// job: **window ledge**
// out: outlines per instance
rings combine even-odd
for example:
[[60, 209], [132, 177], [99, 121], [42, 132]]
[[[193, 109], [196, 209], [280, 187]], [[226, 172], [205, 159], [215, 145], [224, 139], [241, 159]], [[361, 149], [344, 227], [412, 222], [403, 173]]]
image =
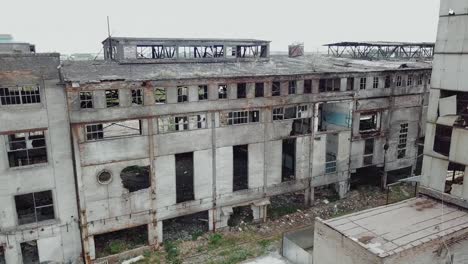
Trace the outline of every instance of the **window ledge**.
[[47, 163], [41, 163], [29, 165], [23, 166], [13, 167], [11, 167], [8, 169], [12, 171], [23, 170], [31, 169], [35, 168], [46, 167], [50, 165], [49, 162], [45, 162]]
[[36, 103], [32, 104], [24, 104], [6, 105], [0, 105], [0, 109], [5, 110], [19, 110], [17, 109], [29, 110], [29, 109], [33, 110], [45, 108], [43, 104], [44, 103]]
[[11, 227], [3, 229], [5, 231], [22, 231], [47, 227], [56, 225], [60, 223], [60, 220], [56, 219], [51, 219], [49, 220], [45, 220], [40, 222], [34, 223], [30, 223], [26, 224], [18, 225], [14, 227]]

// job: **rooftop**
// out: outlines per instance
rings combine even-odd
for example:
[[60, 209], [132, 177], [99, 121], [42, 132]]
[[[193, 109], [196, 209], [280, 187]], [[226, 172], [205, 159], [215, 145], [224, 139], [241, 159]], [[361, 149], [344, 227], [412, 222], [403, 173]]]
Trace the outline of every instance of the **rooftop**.
[[272, 76], [313, 74], [324, 73], [340, 73], [389, 71], [401, 69], [403, 64], [406, 69], [431, 69], [433, 63], [420, 61], [400, 61], [396, 60], [388, 61], [373, 61], [359, 60], [347, 58], [338, 58], [321, 55], [307, 55], [299, 57], [291, 58], [286, 55], [272, 55], [269, 61], [237, 62], [193, 63], [135, 64], [119, 64], [118, 62], [106, 61], [64, 61], [62, 67], [62, 73], [65, 81], [87, 83], [115, 80], [134, 81], [157, 80], [191, 79], [200, 78], [220, 78], [239, 77], [262, 76], [267, 77]]
[[377, 41], [369, 41], [367, 42], [342, 42], [326, 44], [323, 46], [383, 46], [381, 47], [388, 46], [419, 46], [434, 47], [436, 43], [430, 42], [397, 42]]
[[[159, 42], [230, 42], [234, 43], [253, 42], [263, 42], [267, 43], [271, 42], [266, 40], [250, 39], [233, 39], [225, 38], [227, 39], [219, 38], [147, 38], [127, 37], [111, 37], [112, 40], [117, 41], [130, 41], [128, 42], [136, 41]], [[107, 37], [102, 43], [105, 43], [108, 39]]]
[[359, 243], [363, 248], [380, 257], [386, 257], [416, 246], [447, 236], [463, 229], [468, 230], [468, 213], [456, 207], [450, 206], [429, 198], [420, 197], [391, 205], [375, 208], [333, 219], [325, 221], [321, 220], [327, 225], [336, 230], [345, 236]]

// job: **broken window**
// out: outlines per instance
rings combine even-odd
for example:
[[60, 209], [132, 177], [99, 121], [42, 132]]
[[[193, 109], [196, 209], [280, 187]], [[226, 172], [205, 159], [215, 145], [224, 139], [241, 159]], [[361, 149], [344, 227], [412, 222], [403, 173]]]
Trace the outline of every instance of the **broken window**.
[[263, 97], [264, 95], [264, 83], [255, 83], [255, 97]]
[[273, 111], [273, 120], [275, 121], [279, 120], [283, 120], [284, 118], [284, 108], [274, 108]]
[[409, 87], [413, 86], [413, 75], [412, 77], [411, 75], [407, 77], [407, 86]]
[[364, 78], [360, 78], [360, 90], [362, 90], [366, 89], [367, 82], [367, 78], [363, 77]]
[[246, 87], [247, 87], [246, 83], [238, 83], [237, 86], [237, 98], [246, 98]]
[[[203, 211], [197, 213], [176, 217], [165, 220], [162, 221], [163, 235], [164, 241], [170, 241], [183, 240], [187, 238], [187, 234], [189, 234], [193, 240], [203, 235], [204, 233], [209, 231], [209, 211]], [[183, 230], [187, 230], [189, 232], [180, 232]]]
[[436, 152], [441, 154], [445, 156], [449, 156], [451, 143], [452, 132], [453, 128], [449, 126], [439, 125], [437, 123], [435, 133], [433, 149]]
[[365, 140], [364, 149], [363, 161], [364, 165], [372, 165], [373, 163], [374, 145], [374, 139], [372, 138]]
[[111, 232], [102, 234], [94, 235], [94, 241], [96, 258], [102, 258], [111, 255], [119, 254], [120, 253], [144, 246], [148, 244], [148, 225], [143, 225], [141, 226], [133, 227], [116, 231]]
[[390, 88], [391, 86], [391, 76], [386, 76], [385, 79], [385, 88]]
[[162, 117], [158, 119], [158, 129], [159, 133], [164, 133], [180, 131], [189, 130], [202, 129], [207, 128], [206, 114], [197, 114], [199, 115], [183, 116], [179, 116], [175, 117], [171, 116]]
[[304, 80], [304, 94], [311, 94], [312, 92], [312, 80]]
[[455, 115], [460, 117], [454, 122], [454, 127], [464, 127], [464, 128], [468, 127], [468, 92], [451, 91], [445, 90], [441, 90], [438, 112], [439, 116], [448, 116]]
[[297, 86], [297, 81], [293, 80], [294, 81], [289, 81], [288, 89], [288, 93], [289, 95], [294, 94], [296, 94]]
[[199, 101], [206, 100], [208, 99], [208, 86], [206, 85], [199, 85], [198, 88], [198, 97]]
[[80, 108], [83, 109], [88, 109], [93, 108], [93, 93], [91, 92], [81, 92], [79, 93], [80, 99]]
[[22, 259], [22, 263], [27, 264], [38, 264], [40, 263], [37, 242], [35, 239], [34, 241], [32, 241], [24, 242], [20, 244]]
[[176, 202], [180, 203], [193, 200], [195, 199], [194, 194], [194, 184], [193, 161], [193, 152], [187, 153], [175, 154], [176, 179]]
[[396, 81], [396, 87], [401, 87], [402, 85], [402, 76], [398, 75], [397, 74]]
[[112, 89], [114, 90], [107, 90], [105, 91], [106, 101], [106, 108], [115, 107], [119, 106], [119, 91], [116, 89]]
[[335, 173], [337, 170], [337, 162], [338, 142], [338, 134], [327, 134], [326, 151], [325, 173]]
[[158, 104], [165, 104], [166, 102], [166, 89], [164, 88], [155, 88], [154, 91], [154, 95], [155, 103]]
[[227, 222], [227, 223], [229, 227], [233, 227], [241, 225], [243, 223], [250, 223], [254, 220], [253, 213], [251, 205], [247, 205], [245, 206], [240, 206], [234, 207], [232, 208], [232, 212]]
[[233, 192], [241, 190], [248, 189], [248, 145], [240, 145], [238, 146], [233, 146]]
[[273, 109], [273, 120], [275, 121], [280, 120], [295, 119], [309, 117], [308, 112], [308, 106], [306, 105], [300, 105], [298, 106], [282, 107]]
[[406, 155], [407, 144], [408, 132], [408, 123], [402, 123], [404, 124], [400, 124], [399, 139], [398, 149], [397, 158], [400, 159], [405, 157]]
[[125, 137], [126, 136], [141, 135], [142, 130], [141, 129], [141, 120], [126, 120], [128, 121], [114, 122], [98, 124], [94, 124], [86, 125], [86, 139], [89, 141], [93, 140], [97, 140], [111, 138]]
[[246, 58], [263, 57], [267, 57], [267, 46], [249, 46], [239, 45], [237, 46], [236, 47], [236, 56], [239, 58]]
[[259, 110], [252, 110], [250, 111], [238, 111], [221, 113], [220, 119], [221, 123], [223, 126], [230, 125], [245, 124], [250, 123], [256, 123], [260, 122], [260, 114]]
[[177, 87], [178, 100], [179, 104], [181, 102], [187, 102], [188, 100], [188, 87], [183, 87], [179, 86], [181, 87]]
[[140, 190], [149, 188], [151, 185], [150, 170], [150, 166], [130, 166], [125, 168], [121, 171], [120, 175], [122, 182], [123, 187], [127, 189], [130, 192], [134, 192]]
[[296, 141], [295, 137], [290, 139], [284, 139], [282, 142], [282, 182], [291, 181], [291, 180], [295, 180], [296, 162]]
[[419, 75], [418, 76], [417, 85], [423, 85], [423, 77], [425, 77], [421, 74]]
[[347, 78], [347, 88], [346, 86], [347, 91], [353, 91], [354, 89], [354, 77], [351, 77]]
[[227, 85], [225, 84], [222, 84], [218, 85], [218, 98], [221, 99], [226, 99], [227, 97]]
[[176, 47], [174, 46], [152, 45], [138, 45], [137, 48], [137, 59], [158, 59], [175, 58], [176, 54]]
[[319, 84], [319, 91], [322, 92], [327, 92], [340, 91], [341, 81], [341, 79], [340, 78], [337, 78], [333, 79], [320, 79]]
[[379, 88], [379, 77], [374, 77], [373, 80], [373, 88], [375, 89]]
[[18, 195], [14, 196], [16, 209], [18, 220], [18, 224], [20, 225], [32, 223], [36, 223], [47, 220], [53, 219], [55, 218], [54, 211], [54, 207], [52, 195], [52, 191], [47, 191]]
[[132, 105], [142, 105], [143, 103], [143, 93], [142, 89], [133, 89], [131, 90], [132, 98]]
[[465, 172], [465, 165], [449, 162], [446, 178], [445, 185], [445, 193], [446, 193], [461, 197], [463, 196], [463, 187]]
[[280, 82], [273, 82], [272, 85], [272, 96], [279, 96], [281, 95], [281, 91], [280, 86], [281, 88]]
[[17, 167], [30, 165], [35, 164], [46, 163], [48, 162], [47, 155], [47, 151], [45, 138], [44, 131], [36, 131], [32, 132], [28, 132], [9, 134], [7, 140], [7, 149], [9, 164], [10, 167]]
[[303, 118], [299, 119], [296, 119], [293, 121], [292, 128], [290, 135], [292, 136], [297, 135], [301, 135], [310, 134], [312, 129], [311, 122], [311, 118]]
[[31, 85], [27, 86], [5, 87], [0, 87], [0, 101], [1, 105], [7, 105], [28, 104], [33, 104], [41, 102], [40, 93], [40, 87], [37, 85]]
[[380, 127], [380, 117], [379, 113], [361, 113], [360, 119], [359, 130], [361, 132], [371, 131], [378, 130]]

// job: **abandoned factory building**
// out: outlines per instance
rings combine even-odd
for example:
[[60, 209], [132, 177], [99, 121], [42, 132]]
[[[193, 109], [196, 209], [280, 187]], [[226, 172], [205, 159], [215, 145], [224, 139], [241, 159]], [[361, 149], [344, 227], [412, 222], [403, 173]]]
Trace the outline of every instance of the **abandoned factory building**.
[[271, 196], [304, 191], [307, 203], [312, 202], [316, 188], [334, 188], [344, 198], [349, 189], [364, 183], [385, 185], [418, 170], [422, 148], [419, 143], [424, 136], [432, 62], [394, 57], [376, 61], [320, 55], [307, 55], [293, 48], [290, 55], [271, 55], [269, 41], [242, 39], [156, 39], [111, 37], [103, 42], [105, 61], [59, 61], [59, 54], [25, 53], [0, 55], [0, 182], [0, 208], [0, 263], [19, 263], [31, 254], [42, 261], [68, 261], [78, 258], [82, 251], [87, 263], [99, 258], [103, 243], [126, 232], [136, 232], [144, 237], [143, 246], [163, 242], [166, 224], [172, 219], [192, 216], [205, 220], [207, 231], [226, 227], [231, 216], [239, 207], [250, 207], [255, 220], [265, 220]]

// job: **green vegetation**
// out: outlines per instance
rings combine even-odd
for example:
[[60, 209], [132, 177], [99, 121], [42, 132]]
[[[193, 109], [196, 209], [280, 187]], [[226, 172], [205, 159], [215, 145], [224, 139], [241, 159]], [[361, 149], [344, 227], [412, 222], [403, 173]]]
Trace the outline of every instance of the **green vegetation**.
[[191, 235], [192, 239], [192, 241], [195, 241], [204, 234], [204, 231], [200, 230], [198, 230], [194, 231]]
[[181, 259], [180, 258], [180, 252], [178, 246], [178, 242], [175, 242], [169, 241], [165, 243], [164, 244], [164, 248], [166, 252], [166, 259], [168, 263], [174, 264], [178, 264], [182, 263]]
[[110, 254], [111, 255], [120, 253], [127, 250], [127, 247], [124, 241], [118, 240], [114, 241], [111, 241], [108, 246], [107, 249], [107, 250]]

